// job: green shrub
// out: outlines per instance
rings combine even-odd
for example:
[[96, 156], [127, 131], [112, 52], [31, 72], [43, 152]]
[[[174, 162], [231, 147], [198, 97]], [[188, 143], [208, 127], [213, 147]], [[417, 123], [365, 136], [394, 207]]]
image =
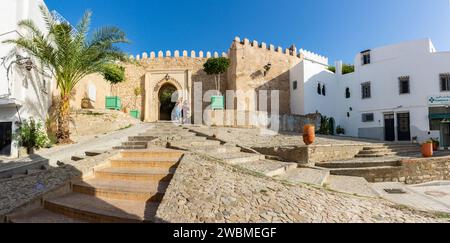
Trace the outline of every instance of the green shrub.
[[48, 136], [42, 123], [38, 121], [36, 121], [32, 118], [28, 119], [30, 120], [25, 120], [22, 124], [18, 130], [16, 134], [16, 138], [20, 145], [30, 150], [33, 149], [38, 149], [50, 146], [51, 142]]
[[339, 135], [345, 135], [345, 129], [340, 126], [339, 125], [336, 129], [336, 133]]
[[[354, 65], [347, 64], [343, 64], [342, 69], [342, 74], [345, 74], [352, 73], [356, 70], [355, 69]], [[336, 73], [336, 67], [334, 66], [330, 66], [329, 65], [328, 70], [334, 73]]]
[[321, 119], [321, 123], [319, 131], [319, 134], [324, 135], [330, 135], [331, 120], [332, 119], [325, 116], [322, 116]]

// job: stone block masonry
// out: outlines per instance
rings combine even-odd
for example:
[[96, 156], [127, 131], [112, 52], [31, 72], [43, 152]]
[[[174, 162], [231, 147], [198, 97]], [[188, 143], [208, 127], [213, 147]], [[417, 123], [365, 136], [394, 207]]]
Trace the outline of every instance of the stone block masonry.
[[407, 184], [419, 184], [427, 182], [443, 180], [450, 180], [450, 157], [442, 157], [441, 158], [437, 158], [409, 159], [402, 160], [400, 169], [396, 170], [389, 171], [388, 173], [374, 173], [366, 175], [361, 175], [370, 181], [379, 182], [403, 182]]
[[[158, 93], [159, 85], [163, 85], [164, 77], [170, 77], [173, 82], [180, 84], [175, 88], [182, 88], [189, 98], [191, 111], [194, 106], [194, 94], [196, 94], [196, 88], [194, 84], [202, 83], [203, 111], [210, 105], [209, 98], [205, 97], [208, 91], [216, 90], [214, 76], [206, 74], [203, 70], [203, 65], [209, 58], [222, 56], [230, 59], [231, 65], [228, 71], [221, 76], [221, 91], [224, 95], [227, 90], [234, 91], [250, 92], [269, 91], [278, 91], [279, 107], [272, 107], [271, 96], [267, 101], [268, 105], [261, 104], [253, 96], [246, 99], [245, 105], [237, 107], [234, 97], [225, 101], [229, 110], [240, 109], [244, 111], [261, 111], [270, 113], [276, 109], [280, 115], [291, 115], [290, 92], [290, 71], [304, 59], [312, 60], [316, 62], [325, 64], [329, 61], [323, 56], [304, 50], [298, 50], [294, 45], [290, 48], [284, 48], [262, 42], [252, 41], [246, 38], [242, 40], [237, 36], [228, 51], [220, 54], [216, 51], [212, 52], [179, 50], [171, 51], [145, 52], [141, 54], [129, 56], [132, 62], [122, 64], [126, 69], [126, 82], [116, 85], [111, 89], [106, 81], [99, 75], [91, 75], [82, 80], [77, 86], [72, 105], [77, 108], [81, 106], [81, 101], [89, 91], [96, 90], [97, 94], [96, 100], [92, 103], [92, 108], [103, 109], [105, 96], [119, 96], [122, 101], [123, 111], [137, 110], [141, 112], [143, 120], [152, 122], [158, 120], [158, 100], [154, 98]], [[282, 125], [286, 125], [288, 131], [297, 130], [292, 123], [296, 118], [283, 117]], [[144, 93], [136, 96], [134, 91], [139, 87]], [[194, 117], [204, 115], [197, 113], [191, 113]], [[178, 74], [184, 72], [184, 77]], [[202, 120], [193, 118], [193, 120]]]
[[261, 147], [254, 147], [252, 148], [261, 153], [266, 155], [270, 155], [280, 157], [287, 161], [297, 162], [300, 164], [314, 166], [316, 163], [334, 161], [339, 161], [352, 159], [362, 150], [365, 145], [363, 144], [339, 144], [333, 145], [323, 145], [301, 146], [283, 146]]

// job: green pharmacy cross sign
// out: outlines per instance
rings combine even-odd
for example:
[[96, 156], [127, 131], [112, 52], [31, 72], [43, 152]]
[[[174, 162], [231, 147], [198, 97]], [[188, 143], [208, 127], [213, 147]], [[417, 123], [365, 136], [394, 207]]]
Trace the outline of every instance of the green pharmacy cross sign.
[[432, 96], [428, 97], [428, 101], [429, 105], [450, 105], [450, 95], [443, 95], [441, 96]]

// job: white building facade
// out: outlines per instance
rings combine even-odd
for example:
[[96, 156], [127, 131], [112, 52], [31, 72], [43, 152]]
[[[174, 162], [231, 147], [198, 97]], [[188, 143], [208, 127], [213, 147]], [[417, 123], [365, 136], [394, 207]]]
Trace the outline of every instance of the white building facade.
[[327, 67], [328, 63], [305, 59], [302, 63], [291, 72], [291, 82], [296, 81], [300, 83], [298, 88], [291, 87], [292, 96], [291, 100], [292, 114], [305, 114], [318, 112], [334, 119], [334, 126], [344, 128], [346, 136], [374, 139], [384, 141], [409, 141], [416, 140], [420, 142], [431, 139], [439, 139], [442, 147], [450, 147], [450, 52], [437, 52], [430, 39], [424, 39], [363, 51], [356, 56], [354, 64], [355, 72], [342, 75], [342, 62], [336, 63], [336, 73], [329, 72]]
[[18, 154], [18, 146], [14, 139], [14, 133], [22, 121], [31, 117], [37, 120], [45, 122], [47, 116], [48, 110], [51, 105], [51, 94], [55, 85], [51, 77], [38, 70], [35, 65], [39, 66], [35, 60], [27, 58], [25, 53], [18, 51], [14, 51], [14, 46], [1, 43], [6, 40], [13, 39], [28, 34], [18, 27], [17, 23], [22, 20], [29, 19], [33, 20], [39, 28], [45, 31], [45, 23], [42, 17], [39, 7], [46, 4], [41, 0], [2, 0], [2, 6], [8, 6], [0, 9], [0, 82], [0, 157], [16, 157]]

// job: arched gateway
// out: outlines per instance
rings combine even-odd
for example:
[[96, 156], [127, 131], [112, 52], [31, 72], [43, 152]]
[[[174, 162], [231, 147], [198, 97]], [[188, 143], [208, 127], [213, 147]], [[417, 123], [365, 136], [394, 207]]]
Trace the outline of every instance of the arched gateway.
[[188, 101], [189, 107], [191, 104], [189, 97], [191, 88], [189, 75], [188, 71], [177, 71], [159, 71], [147, 73], [143, 79], [145, 90], [144, 95], [144, 105], [143, 109], [145, 121], [150, 122], [161, 121], [167, 121], [172, 119], [172, 111], [177, 100]]

